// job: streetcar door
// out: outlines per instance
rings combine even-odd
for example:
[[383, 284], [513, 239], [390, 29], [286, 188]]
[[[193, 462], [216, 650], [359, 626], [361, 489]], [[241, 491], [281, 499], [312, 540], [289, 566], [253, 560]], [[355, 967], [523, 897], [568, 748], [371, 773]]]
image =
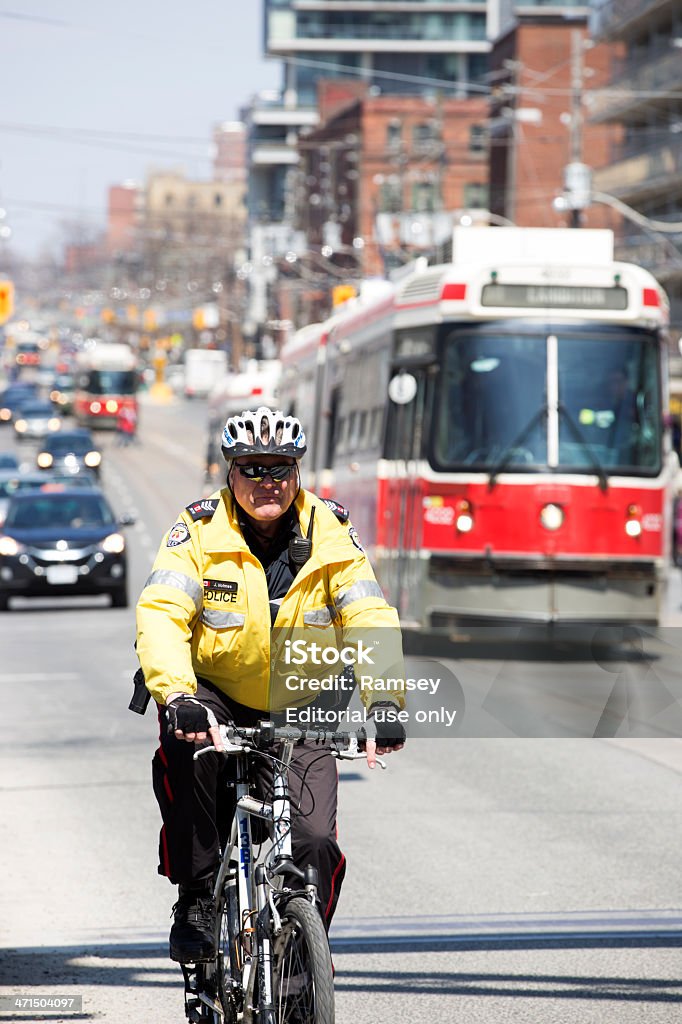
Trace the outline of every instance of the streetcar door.
[[386, 578], [390, 601], [395, 604], [402, 619], [418, 619], [419, 610], [411, 607], [411, 596], [419, 594], [418, 577], [420, 563], [422, 495], [419, 470], [419, 462], [423, 453], [423, 439], [425, 435], [425, 413], [429, 378], [425, 368], [412, 369], [408, 372], [398, 369], [389, 381], [389, 396], [384, 451], [390, 469], [387, 475], [384, 511], [386, 522], [386, 545], [390, 553]]

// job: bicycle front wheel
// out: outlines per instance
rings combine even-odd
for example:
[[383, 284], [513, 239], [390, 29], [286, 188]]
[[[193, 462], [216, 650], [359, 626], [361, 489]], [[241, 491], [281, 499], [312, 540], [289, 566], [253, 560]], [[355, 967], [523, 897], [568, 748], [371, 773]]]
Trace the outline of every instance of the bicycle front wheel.
[[288, 901], [280, 911], [282, 928], [273, 945], [273, 994], [275, 1024], [335, 1024], [332, 965], [327, 936], [319, 914], [307, 899], [296, 897]]

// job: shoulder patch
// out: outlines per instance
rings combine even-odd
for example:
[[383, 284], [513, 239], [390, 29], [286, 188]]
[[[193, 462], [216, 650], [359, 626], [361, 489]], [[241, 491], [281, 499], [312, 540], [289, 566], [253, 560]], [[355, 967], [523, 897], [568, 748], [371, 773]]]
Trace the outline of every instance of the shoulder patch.
[[219, 499], [201, 499], [186, 506], [186, 510], [190, 515], [193, 521], [195, 522], [202, 518], [209, 518], [213, 516], [219, 504]]
[[172, 548], [181, 545], [190, 539], [190, 534], [187, 525], [182, 520], [178, 520], [174, 525], [169, 532], [166, 545], [167, 547]]
[[343, 506], [334, 500], [329, 498], [324, 498], [323, 501], [327, 506], [334, 513], [341, 523], [347, 522], [349, 518], [349, 511]]

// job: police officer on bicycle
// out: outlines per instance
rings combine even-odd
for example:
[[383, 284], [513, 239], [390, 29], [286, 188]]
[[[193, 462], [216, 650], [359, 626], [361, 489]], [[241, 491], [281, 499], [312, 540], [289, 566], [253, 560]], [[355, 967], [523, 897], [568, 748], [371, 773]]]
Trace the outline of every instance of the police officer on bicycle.
[[[400, 640], [397, 613], [385, 600], [345, 509], [334, 501], [322, 499], [300, 487], [299, 462], [306, 450], [305, 436], [297, 418], [263, 407], [228, 418], [222, 437], [222, 452], [228, 464], [227, 487], [187, 506], [165, 536], [137, 606], [137, 650], [147, 687], [159, 707], [160, 744], [153, 761], [154, 788], [162, 816], [159, 871], [180, 887], [170, 937], [170, 958], [185, 964], [215, 956], [213, 884], [225, 824], [231, 819], [225, 805], [229, 790], [219, 783], [226, 762], [217, 752], [194, 761], [195, 744], [210, 742], [221, 749], [218, 724], [250, 725], [284, 711], [288, 703], [311, 701], [320, 693], [292, 694], [273, 684], [273, 639], [321, 629], [321, 635], [348, 639], [355, 627], [375, 629]], [[317, 869], [319, 908], [328, 929], [345, 872], [345, 859], [336, 840], [337, 774], [335, 761], [310, 744], [297, 745], [290, 771], [293, 855], [300, 868], [310, 864]], [[401, 749], [406, 735], [395, 711], [404, 705], [400, 684], [376, 689], [363, 673], [362, 699], [369, 724], [367, 761], [374, 768], [376, 754]], [[268, 772], [265, 761], [257, 785], [267, 794]]]

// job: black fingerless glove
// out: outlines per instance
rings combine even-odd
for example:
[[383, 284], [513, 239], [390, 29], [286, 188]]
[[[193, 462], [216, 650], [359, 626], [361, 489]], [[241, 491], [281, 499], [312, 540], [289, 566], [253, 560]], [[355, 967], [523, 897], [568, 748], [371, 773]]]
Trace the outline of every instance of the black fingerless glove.
[[217, 726], [215, 715], [195, 698], [189, 696], [174, 699], [166, 708], [166, 712], [168, 720], [168, 733], [179, 731], [185, 734], [208, 732], [209, 727]]
[[374, 739], [378, 747], [391, 748], [404, 744], [406, 740], [406, 734], [404, 726], [397, 718], [399, 708], [393, 701], [379, 701], [373, 703], [367, 713], [367, 738]]

